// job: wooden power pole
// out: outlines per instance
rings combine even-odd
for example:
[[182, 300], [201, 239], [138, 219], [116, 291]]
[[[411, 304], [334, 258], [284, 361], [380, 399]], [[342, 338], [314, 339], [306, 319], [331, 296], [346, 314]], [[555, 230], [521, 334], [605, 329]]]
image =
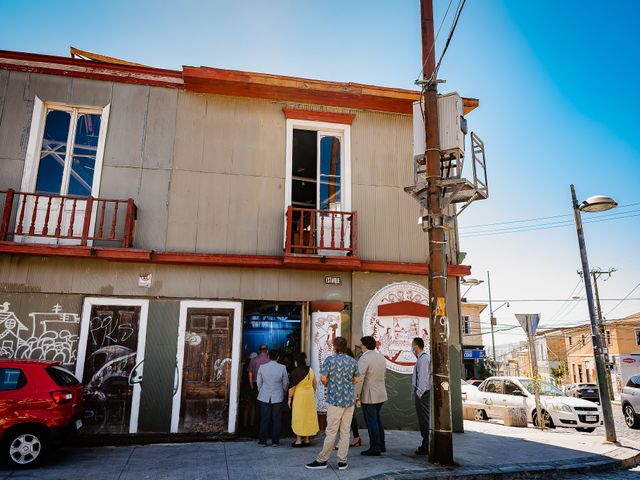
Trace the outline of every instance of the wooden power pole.
[[432, 0], [421, 0], [421, 24], [424, 95], [424, 116], [426, 147], [425, 157], [426, 161], [429, 257], [430, 330], [430, 346], [432, 361], [432, 433], [430, 437], [429, 462], [453, 466], [452, 420], [451, 415], [449, 365], [449, 327], [446, 309], [447, 266], [446, 253], [445, 218], [441, 203], [442, 196], [440, 139], [439, 134], [437, 80], [435, 76], [435, 46], [433, 8]]

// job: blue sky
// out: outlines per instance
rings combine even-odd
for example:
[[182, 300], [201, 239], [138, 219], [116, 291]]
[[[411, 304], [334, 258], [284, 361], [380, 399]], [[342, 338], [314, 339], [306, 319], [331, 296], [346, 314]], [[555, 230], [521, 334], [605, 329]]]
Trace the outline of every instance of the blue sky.
[[[468, 0], [439, 76], [447, 81], [439, 89], [479, 98], [481, 107], [468, 116], [469, 126], [486, 141], [491, 199], [471, 206], [461, 217], [462, 248], [478, 279], [491, 270], [493, 297], [501, 300], [567, 298], [578, 281], [579, 259], [574, 229], [567, 227], [503, 234], [468, 235], [472, 232], [495, 230], [504, 226], [472, 227], [497, 222], [570, 214], [569, 184], [574, 182], [581, 198], [598, 193], [610, 194], [623, 206], [640, 202], [640, 140], [634, 118], [640, 71], [640, 38], [635, 24], [640, 15], [640, 3], [628, 1]], [[199, 65], [411, 88], [420, 68], [419, 0], [373, 1], [273, 1], [89, 2], [0, 1], [0, 48], [68, 56], [69, 45], [154, 66], [179, 69], [181, 65]], [[628, 218], [586, 225], [587, 244], [592, 267], [620, 269], [601, 288], [602, 298], [623, 298], [640, 280], [640, 256], [637, 248], [640, 229], [639, 205], [621, 208], [616, 213], [628, 212]], [[585, 301], [565, 305], [548, 302], [514, 302], [497, 313], [500, 329], [516, 323], [512, 313], [541, 312], [543, 325], [573, 323], [588, 318]], [[625, 302], [610, 313], [612, 318], [640, 311], [640, 301]], [[498, 335], [497, 344], [519, 340], [518, 328]], [[487, 299], [486, 283], [469, 291], [469, 299]], [[439, 24], [449, 0], [435, 0], [436, 20]], [[438, 53], [451, 21], [450, 12], [439, 39]], [[605, 314], [618, 302], [604, 302]], [[572, 219], [569, 215], [539, 223]], [[640, 288], [631, 296], [640, 298]]]

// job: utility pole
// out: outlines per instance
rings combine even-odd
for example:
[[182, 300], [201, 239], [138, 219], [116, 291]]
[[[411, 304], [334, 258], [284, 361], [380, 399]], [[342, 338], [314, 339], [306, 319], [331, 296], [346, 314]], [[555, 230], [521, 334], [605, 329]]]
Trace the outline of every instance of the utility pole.
[[493, 360], [497, 363], [496, 352], [495, 348], [494, 325], [495, 319], [493, 313], [491, 294], [490, 275], [489, 271], [487, 271], [488, 294], [489, 296], [490, 320], [491, 334], [492, 342], [492, 346]]
[[596, 305], [598, 321], [598, 328], [602, 339], [604, 339], [605, 348], [603, 349], [604, 355], [604, 360], [606, 368], [605, 370], [607, 387], [610, 399], [613, 400], [614, 396], [612, 382], [611, 383], [610, 361], [608, 352], [609, 344], [607, 340], [606, 331], [601, 306], [597, 279], [602, 275], [606, 275], [610, 278], [615, 269], [610, 269], [607, 271], [594, 270], [590, 271], [593, 278], [594, 289], [596, 300]]
[[429, 256], [430, 330], [430, 343], [432, 362], [432, 433], [430, 437], [429, 462], [444, 465], [453, 465], [452, 425], [450, 395], [449, 360], [449, 327], [446, 315], [446, 291], [447, 273], [445, 225], [445, 218], [441, 203], [443, 192], [441, 180], [441, 158], [439, 133], [437, 80], [434, 75], [436, 62], [433, 9], [432, 0], [421, 0], [421, 20], [424, 108], [424, 118], [426, 145], [425, 159], [426, 164]]
[[617, 441], [614, 421], [610, 398], [608, 394], [602, 391], [606, 388], [606, 372], [602, 350], [602, 340], [600, 334], [596, 313], [594, 307], [593, 293], [585, 241], [580, 209], [573, 184], [570, 186], [573, 208], [582, 266], [583, 276], [592, 332], [592, 342], [594, 353], [600, 400], [602, 409], [605, 429], [605, 437], [607, 441], [615, 443]]

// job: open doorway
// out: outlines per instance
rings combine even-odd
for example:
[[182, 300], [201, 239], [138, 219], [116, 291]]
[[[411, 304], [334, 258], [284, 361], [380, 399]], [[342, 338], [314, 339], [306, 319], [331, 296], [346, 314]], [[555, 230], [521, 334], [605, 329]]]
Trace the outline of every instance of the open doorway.
[[[251, 388], [249, 380], [249, 365], [252, 358], [259, 354], [261, 344], [267, 345], [269, 349], [277, 349], [280, 353], [280, 363], [285, 364], [289, 373], [293, 368], [293, 359], [302, 349], [303, 322], [306, 309], [303, 302], [244, 301], [242, 341], [242, 373], [238, 429], [241, 434], [256, 435], [259, 423], [259, 407], [256, 399], [257, 391]], [[283, 412], [282, 434], [290, 433], [290, 416]]]

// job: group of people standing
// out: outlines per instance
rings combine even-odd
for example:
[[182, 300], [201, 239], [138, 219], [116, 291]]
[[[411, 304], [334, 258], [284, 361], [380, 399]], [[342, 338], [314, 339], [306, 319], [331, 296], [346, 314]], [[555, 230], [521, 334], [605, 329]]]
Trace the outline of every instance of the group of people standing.
[[[360, 453], [365, 456], [381, 456], [386, 450], [385, 433], [381, 417], [382, 406], [388, 398], [385, 383], [386, 361], [383, 355], [376, 350], [376, 340], [370, 336], [361, 337], [362, 354], [357, 362], [348, 348], [346, 338], [336, 337], [333, 341], [334, 354], [326, 358], [320, 372], [320, 380], [325, 387], [327, 407], [325, 437], [322, 449], [314, 461], [305, 466], [309, 469], [326, 469], [328, 461], [337, 444], [338, 470], [345, 470], [348, 466], [349, 434], [352, 429], [357, 433], [354, 415], [355, 405], [361, 405], [370, 440], [369, 448]], [[270, 350], [267, 355], [263, 355], [262, 348], [266, 351], [267, 347], [262, 345], [261, 355], [253, 359], [249, 370], [250, 382], [257, 386], [261, 412], [261, 418], [258, 445], [266, 446], [270, 422], [272, 446], [280, 446], [280, 434], [281, 414], [286, 395], [288, 404], [292, 412], [291, 426], [296, 438], [291, 447], [301, 448], [310, 446], [310, 438], [319, 432], [315, 395], [318, 383], [315, 372], [306, 364], [306, 354], [300, 353], [295, 359], [295, 367], [289, 376], [285, 366], [278, 363], [278, 350]], [[422, 437], [422, 443], [415, 452], [418, 456], [428, 454], [431, 375], [431, 364], [429, 355], [424, 351], [424, 340], [417, 336], [412, 343], [412, 351], [417, 358], [412, 377], [416, 411]], [[360, 445], [359, 437], [352, 445]]]

